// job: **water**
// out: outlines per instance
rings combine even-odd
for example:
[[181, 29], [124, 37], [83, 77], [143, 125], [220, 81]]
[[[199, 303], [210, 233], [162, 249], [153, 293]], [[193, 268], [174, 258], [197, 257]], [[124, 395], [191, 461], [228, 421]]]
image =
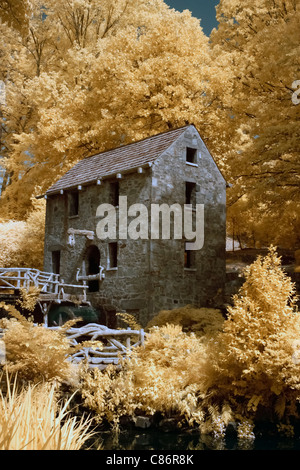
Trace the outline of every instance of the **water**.
[[157, 430], [136, 430], [121, 431], [118, 435], [110, 432], [104, 432], [100, 433], [96, 442], [96, 446], [101, 444], [101, 450], [112, 451], [141, 451], [145, 450], [152, 451], [183, 451], [240, 450], [280, 450], [284, 451], [291, 450], [300, 450], [300, 438], [295, 438], [261, 437], [254, 440], [239, 441], [235, 438], [215, 439], [210, 436], [201, 436], [196, 432], [191, 433], [187, 432], [164, 432]]

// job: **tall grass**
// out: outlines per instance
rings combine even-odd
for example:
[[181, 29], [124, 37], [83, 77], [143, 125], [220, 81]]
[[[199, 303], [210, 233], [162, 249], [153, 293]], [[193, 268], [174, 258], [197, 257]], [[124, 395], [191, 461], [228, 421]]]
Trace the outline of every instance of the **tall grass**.
[[82, 448], [88, 439], [92, 437], [91, 422], [88, 418], [83, 418], [71, 417], [69, 409], [70, 399], [62, 403], [58, 401], [54, 384], [44, 383], [43, 384], [29, 385], [19, 391], [15, 381], [11, 384], [8, 378], [7, 389], [5, 393], [0, 390], [0, 450], [78, 450]]

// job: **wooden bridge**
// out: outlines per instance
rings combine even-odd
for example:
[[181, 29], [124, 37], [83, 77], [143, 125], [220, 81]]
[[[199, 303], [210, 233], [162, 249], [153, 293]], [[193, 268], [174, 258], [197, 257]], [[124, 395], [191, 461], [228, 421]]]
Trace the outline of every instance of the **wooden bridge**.
[[75, 296], [77, 304], [90, 305], [87, 299], [87, 293], [88, 285], [86, 280], [82, 280], [82, 284], [66, 284], [59, 274], [51, 273], [29, 268], [18, 268], [0, 268], [0, 300], [8, 301], [19, 295], [20, 291], [24, 288], [28, 293], [32, 288], [36, 288], [39, 292], [37, 302], [40, 307], [44, 317], [44, 323], [48, 326], [48, 312], [53, 304], [59, 304], [63, 302], [72, 302]]
[[[73, 302], [74, 292], [79, 291], [75, 301], [82, 304], [90, 305], [87, 299], [87, 293], [88, 285], [85, 279], [82, 280], [82, 284], [65, 284], [58, 274], [43, 272], [36, 269], [22, 268], [0, 268], [0, 301], [7, 297], [12, 299], [24, 288], [28, 293], [32, 287], [37, 288], [39, 292], [37, 301], [43, 314], [43, 326], [52, 330], [58, 330], [61, 326], [48, 326], [48, 314], [50, 309], [53, 304], [59, 304], [63, 302]], [[90, 323], [79, 328], [71, 328], [65, 332], [72, 346], [76, 346], [84, 340], [97, 341], [101, 341], [103, 346], [100, 348], [84, 347], [75, 353], [70, 357], [70, 361], [74, 363], [79, 363], [83, 361], [91, 368], [96, 367], [102, 369], [106, 367], [110, 364], [118, 365], [121, 358], [129, 355], [132, 348], [143, 345], [145, 337], [144, 330], [137, 330], [125, 329], [115, 330], [96, 323]], [[71, 293], [66, 292], [71, 289]]]
[[[129, 357], [133, 348], [144, 345], [145, 337], [144, 329], [138, 330], [131, 330], [130, 328], [117, 330], [109, 328], [103, 325], [91, 323], [79, 328], [72, 327], [65, 332], [72, 346], [77, 346], [83, 339], [93, 341], [99, 341], [103, 344], [101, 348], [84, 347], [69, 357], [72, 363], [78, 363], [85, 362], [89, 368], [95, 368], [104, 369], [110, 364], [118, 366], [122, 358]], [[61, 327], [48, 327], [52, 330], [57, 330]]]
[[[85, 363], [90, 369], [97, 368], [101, 370], [105, 369], [108, 365], [119, 366], [122, 359], [130, 357], [132, 349], [144, 345], [145, 337], [144, 329], [138, 330], [125, 329], [115, 330], [111, 329], [103, 325], [95, 324], [91, 323], [79, 328], [72, 327], [65, 332], [71, 346], [76, 347], [76, 351], [66, 359], [75, 364]], [[77, 346], [83, 341], [95, 341], [103, 343], [101, 347], [83, 346], [80, 350]], [[0, 336], [5, 345], [5, 330], [0, 328]], [[61, 327], [48, 327], [44, 325], [45, 328], [58, 331]], [[0, 355], [0, 359], [6, 359]]]
[[61, 279], [59, 274], [44, 272], [36, 269], [26, 268], [0, 268], [0, 292], [9, 293], [22, 289], [29, 291], [31, 287], [35, 287], [39, 289], [41, 294], [49, 294], [55, 297], [63, 299], [66, 295], [65, 289], [70, 288], [82, 290], [82, 300], [86, 301], [86, 291], [88, 287], [87, 283], [84, 279], [82, 284], [67, 284]]

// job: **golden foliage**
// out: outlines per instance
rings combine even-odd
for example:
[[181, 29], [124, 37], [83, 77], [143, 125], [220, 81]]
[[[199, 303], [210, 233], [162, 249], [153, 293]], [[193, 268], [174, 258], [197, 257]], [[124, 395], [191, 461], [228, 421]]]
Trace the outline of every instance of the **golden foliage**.
[[64, 402], [58, 401], [55, 385], [45, 384], [29, 385], [25, 388], [18, 390], [15, 383], [11, 384], [8, 377], [7, 391], [6, 395], [0, 390], [0, 450], [80, 450], [86, 442], [94, 434], [91, 430], [91, 421], [87, 418], [83, 418], [79, 419], [71, 416], [68, 410], [70, 399]]
[[228, 318], [224, 324], [224, 329], [210, 345], [211, 351], [210, 355], [212, 366], [211, 386], [216, 399], [222, 401], [222, 398], [230, 399], [237, 412], [250, 417], [255, 416], [258, 411], [269, 410], [281, 417], [296, 413], [296, 402], [300, 393], [300, 387], [299, 366], [295, 360], [295, 342], [300, 336], [300, 319], [296, 304], [295, 287], [288, 275], [282, 270], [280, 260], [276, 253], [275, 248], [271, 247], [268, 255], [264, 258], [258, 257], [256, 261], [245, 270], [245, 282], [238, 295], [234, 297], [234, 305], [228, 309]]
[[298, 33], [300, 25], [300, 3], [294, 0], [279, 1], [267, 0], [244, 0], [242, 8], [240, 2], [229, 0], [221, 0], [217, 8], [218, 27], [211, 35], [212, 47], [219, 53], [226, 55], [230, 72], [234, 77], [230, 106], [234, 130], [231, 134], [227, 151], [228, 179], [235, 184], [228, 192], [229, 209], [228, 214], [230, 219], [236, 219], [235, 229], [252, 247], [257, 240], [266, 246], [271, 243], [293, 249], [299, 242], [300, 225], [299, 172], [299, 127], [300, 107], [295, 105], [292, 100], [294, 81], [299, 80], [299, 46]]
[[25, 221], [16, 221], [12, 220], [0, 222], [0, 267], [27, 267], [39, 269], [43, 269], [44, 243], [45, 215], [45, 201], [32, 202], [33, 208], [27, 217]]
[[134, 330], [139, 330], [142, 328], [140, 324], [137, 321], [137, 320], [134, 315], [124, 312], [122, 313], [117, 313], [116, 315], [129, 327]]
[[33, 286], [28, 290], [22, 287], [20, 290], [20, 299], [17, 300], [17, 303], [21, 308], [31, 312], [33, 312], [37, 303], [40, 293], [40, 288]]
[[95, 417], [96, 421], [100, 422], [105, 421], [109, 422], [114, 429], [118, 431], [120, 416], [132, 416], [134, 413], [135, 403], [133, 399], [134, 395], [134, 385], [130, 375], [122, 369], [119, 374], [115, 372], [113, 366], [109, 366], [103, 371], [96, 368], [83, 374], [82, 379], [81, 395], [85, 406], [92, 410], [96, 413]]
[[5, 342], [6, 354], [6, 362], [3, 368], [12, 374], [17, 374], [19, 379], [36, 383], [43, 381], [50, 381], [67, 382], [76, 384], [77, 376], [76, 367], [66, 360], [70, 354], [71, 350], [70, 344], [63, 330], [54, 331], [38, 325], [34, 325], [31, 321], [22, 316], [14, 307], [0, 304], [1, 307], [15, 318], [9, 319], [3, 318], [0, 325], [4, 330], [3, 342]]
[[[144, 346], [136, 349], [118, 374], [109, 369], [103, 372], [97, 371], [88, 372], [82, 382], [82, 394], [85, 404], [98, 413], [99, 420], [107, 419], [116, 422], [126, 413], [134, 418], [137, 412], [152, 416], [157, 412], [166, 417], [177, 416], [179, 424], [198, 425], [203, 433], [212, 433], [215, 437], [223, 439], [227, 423], [233, 420], [239, 421], [238, 436], [242, 447], [251, 445], [255, 420], [267, 415], [269, 420], [287, 424], [290, 416], [298, 417], [297, 405], [300, 395], [299, 363], [295, 350], [300, 333], [300, 317], [295, 305], [295, 286], [281, 268], [280, 258], [276, 254], [275, 248], [271, 247], [266, 258], [258, 257], [254, 263], [247, 267], [245, 274], [246, 280], [228, 313], [221, 331], [208, 328], [207, 336], [197, 337], [192, 333], [183, 332], [180, 325], [169, 324], [151, 327]], [[160, 318], [163, 323], [169, 314], [162, 313]], [[178, 320], [185, 309], [178, 309]]]
[[[117, 429], [122, 416], [131, 416], [134, 421], [138, 414], [153, 416], [158, 413], [166, 418], [176, 416], [179, 425], [199, 426], [202, 432], [209, 433], [222, 441], [228, 421], [239, 421], [238, 434], [242, 446], [251, 444], [255, 420], [266, 415], [289, 432], [289, 417], [298, 417], [297, 403], [300, 397], [299, 359], [297, 354], [300, 337], [300, 318], [296, 305], [295, 286], [283, 270], [275, 249], [271, 247], [267, 256], [259, 258], [245, 269], [245, 281], [228, 312], [228, 319], [221, 321], [220, 312], [188, 307], [174, 311], [161, 312], [155, 320], [162, 325], [150, 327], [144, 345], [133, 350], [128, 358], [122, 360], [120, 371], [109, 365], [103, 372], [97, 369], [86, 371], [80, 370], [80, 377], [74, 374], [74, 370], [66, 360], [71, 350], [64, 333], [74, 321], [64, 325], [60, 331], [48, 330], [39, 326], [35, 326], [12, 307], [0, 305], [14, 316], [13, 320], [2, 319], [7, 357], [7, 370], [18, 374], [21, 379], [34, 382], [45, 381], [65, 381], [79, 387], [83, 403], [94, 412], [99, 422], [108, 421]], [[165, 324], [167, 319], [175, 320], [191, 330], [196, 325], [199, 336], [192, 332], [184, 332], [181, 324]]]
[[205, 368], [201, 367], [205, 360], [205, 352], [202, 346], [195, 336], [190, 336], [183, 332], [179, 326], [168, 325], [160, 328], [153, 328], [144, 346], [133, 352], [129, 360], [124, 363], [121, 372], [115, 374], [110, 367], [104, 371], [94, 370], [86, 374], [83, 379], [82, 394], [85, 405], [95, 410], [100, 420], [107, 420], [117, 424], [121, 416], [126, 414], [134, 417], [137, 412], [152, 415], [158, 412], [167, 417], [175, 414], [185, 422], [201, 424], [204, 415], [197, 407], [197, 392], [199, 387], [196, 382]]
[[224, 318], [221, 311], [217, 309], [207, 308], [196, 308], [189, 305], [187, 306], [170, 310], [164, 310], [160, 312], [148, 323], [147, 328], [150, 328], [154, 326], [162, 326], [168, 324], [180, 325], [184, 331], [194, 332], [198, 336], [204, 336], [208, 337], [215, 334], [223, 328]]
[[12, 267], [18, 265], [18, 258], [21, 252], [20, 241], [20, 236], [26, 229], [26, 222], [22, 221], [9, 221], [0, 223], [0, 244], [1, 248], [0, 255], [0, 262], [1, 266], [6, 267]]
[[7, 23], [13, 28], [14, 28], [22, 34], [28, 34], [28, 19], [30, 12], [30, 0], [2, 0], [0, 4], [0, 18], [3, 23]]

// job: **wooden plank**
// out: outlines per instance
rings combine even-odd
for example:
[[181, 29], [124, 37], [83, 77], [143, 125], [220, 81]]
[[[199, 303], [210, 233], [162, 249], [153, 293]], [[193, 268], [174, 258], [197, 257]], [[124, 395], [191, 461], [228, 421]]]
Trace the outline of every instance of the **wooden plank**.
[[119, 349], [125, 353], [127, 352], [127, 350], [126, 346], [125, 346], [121, 343], [115, 339], [113, 338], [109, 338], [109, 341]]
[[112, 352], [106, 352], [102, 350], [92, 350], [90, 353], [93, 355], [89, 357], [100, 357], [107, 358], [111, 357], [112, 358], [116, 358], [117, 356], [118, 351]]
[[90, 363], [93, 364], [118, 364], [119, 361], [118, 358], [90, 358]]

